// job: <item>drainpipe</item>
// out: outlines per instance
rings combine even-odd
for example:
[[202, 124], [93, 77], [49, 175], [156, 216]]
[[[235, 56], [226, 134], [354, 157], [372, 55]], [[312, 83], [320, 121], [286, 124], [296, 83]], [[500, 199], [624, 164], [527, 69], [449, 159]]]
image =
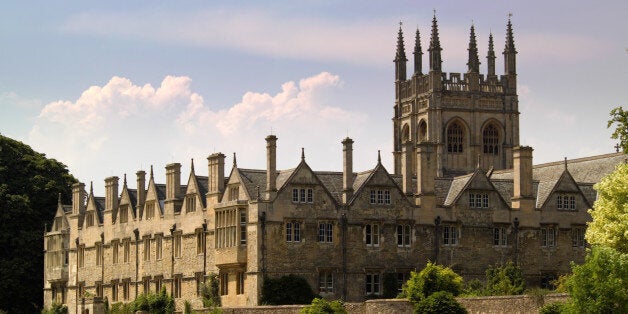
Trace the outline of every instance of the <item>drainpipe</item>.
[[205, 282], [206, 278], [206, 257], [207, 249], [206, 242], [207, 228], [207, 224], [206, 219], [204, 219], [204, 223], [202, 224], [203, 232], [203, 277], [203, 283]]
[[79, 268], [78, 257], [79, 243], [79, 239], [78, 236], [75, 240], [76, 248], [76, 268], [75, 287], [76, 300], [75, 305], [75, 312], [78, 313], [79, 293], [79, 280], [78, 282], [79, 276]]
[[133, 230], [135, 237], [136, 258], [135, 269], [135, 297], [139, 296], [138, 295], [138, 283], [139, 263], [139, 228], [138, 230], [137, 228]]
[[438, 215], [434, 222], [435, 224], [434, 232], [435, 234], [434, 241], [435, 245], [434, 249], [435, 255], [435, 263], [438, 264], [439, 256], [439, 243], [440, 233], [441, 217], [439, 216]]
[[346, 302], [347, 288], [347, 249], [346, 245], [347, 239], [346, 240], [347, 230], [347, 220], [346, 215], [344, 212], [341, 217], [340, 222], [342, 233], [342, 240], [341, 244], [342, 250], [342, 271], [343, 281], [342, 300]]
[[175, 244], [174, 233], [176, 229], [176, 224], [173, 224], [171, 230], [170, 228], [171, 238], [171, 277], [171, 295], [173, 295], [174, 281], [174, 258]]
[[262, 232], [262, 240], [261, 247], [262, 255], [261, 266], [262, 274], [265, 279], [266, 275], [266, 247], [265, 243], [266, 233], [266, 212], [264, 211], [261, 213], [260, 220]]
[[101, 268], [101, 290], [102, 292], [101, 297], [105, 298], [104, 297], [104, 259], [105, 261], [104, 254], [104, 248], [105, 250], [104, 243], [104, 232], [101, 232], [100, 236], [101, 240], [101, 262], [100, 260]]
[[513, 224], [514, 226], [514, 233], [515, 237], [514, 242], [514, 260], [515, 266], [519, 266], [518, 261], [518, 243], [519, 225], [519, 221], [518, 217], [515, 217], [514, 220]]

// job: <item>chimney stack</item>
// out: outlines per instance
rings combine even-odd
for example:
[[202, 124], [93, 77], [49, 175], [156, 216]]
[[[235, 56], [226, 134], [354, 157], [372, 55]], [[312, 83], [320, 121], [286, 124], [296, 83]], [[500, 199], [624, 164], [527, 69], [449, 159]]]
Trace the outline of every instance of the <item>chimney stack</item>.
[[435, 179], [437, 175], [436, 144], [429, 142], [422, 142], [417, 145], [416, 156], [417, 185], [416, 198], [416, 205], [419, 205], [423, 208], [433, 209], [435, 206]]
[[145, 189], [146, 181], [146, 172], [142, 170], [140, 170], [136, 172], [137, 182], [137, 202], [136, 207], [137, 205], [136, 213], [140, 213], [144, 206], [145, 201], [146, 197], [146, 187]]
[[353, 169], [353, 152], [352, 145], [354, 141], [348, 137], [342, 141], [343, 147], [343, 203], [347, 204], [350, 199], [353, 195], [353, 182], [354, 178]]
[[533, 183], [532, 148], [528, 146], [518, 146], [513, 148], [513, 186], [512, 209], [515, 210], [534, 210]]
[[79, 182], [72, 185], [72, 214], [76, 215], [83, 211], [85, 208], [85, 197], [86, 199], [85, 184], [80, 182]]
[[412, 146], [412, 141], [408, 141], [402, 144], [402, 189], [404, 194], [408, 195], [412, 194], [412, 155], [413, 151]]
[[166, 186], [165, 215], [174, 215], [174, 212], [179, 212], [182, 204], [180, 184], [181, 178], [181, 163], [172, 163], [167, 165], [166, 166]]
[[210, 204], [216, 204], [220, 202], [220, 197], [224, 190], [224, 169], [225, 155], [221, 153], [215, 153], [208, 156], [208, 191], [206, 197], [208, 208]]
[[267, 200], [273, 199], [277, 191], [276, 186], [277, 171], [276, 168], [276, 145], [277, 137], [274, 135], [270, 135], [266, 137], [267, 146], [267, 165], [266, 182], [266, 186]]

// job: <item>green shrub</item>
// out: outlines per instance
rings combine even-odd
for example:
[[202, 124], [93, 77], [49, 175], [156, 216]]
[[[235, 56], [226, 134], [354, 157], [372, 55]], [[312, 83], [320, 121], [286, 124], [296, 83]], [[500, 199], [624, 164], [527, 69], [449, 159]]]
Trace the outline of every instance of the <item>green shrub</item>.
[[203, 306], [210, 308], [219, 307], [221, 306], [221, 299], [219, 291], [219, 283], [217, 274], [213, 273], [210, 273], [204, 284], [203, 284], [201, 288], [201, 292], [203, 300]]
[[404, 294], [411, 302], [416, 303], [436, 292], [441, 291], [446, 291], [451, 293], [452, 295], [457, 296], [461, 294], [463, 285], [463, 278], [449, 268], [433, 264], [429, 261], [425, 268], [418, 273], [413, 271], [409, 280], [404, 285], [402, 289]]
[[112, 304], [108, 313], [111, 314], [133, 314], [134, 312], [134, 303], [126, 303], [118, 302]]
[[322, 314], [326, 313], [341, 314], [346, 314], [347, 312], [344, 307], [342, 301], [336, 300], [330, 302], [324, 299], [320, 298], [315, 298], [310, 305], [302, 309], [299, 313], [306, 314]]
[[275, 279], [266, 277], [264, 280], [260, 302], [261, 304], [274, 305], [299, 304], [310, 304], [315, 297], [315, 295], [306, 279], [300, 276], [292, 274]]
[[66, 305], [60, 303], [54, 302], [53, 301], [49, 309], [44, 309], [40, 312], [43, 314], [66, 314], [68, 313], [68, 309]]
[[170, 314], [174, 312], [175, 308], [175, 304], [173, 298], [167, 294], [165, 286], [162, 286], [161, 291], [157, 294], [151, 294], [153, 293], [139, 295], [130, 305], [133, 314], [136, 311], [147, 311], [151, 314]]
[[566, 303], [555, 302], [554, 303], [550, 303], [546, 304], [539, 310], [539, 314], [556, 314], [567, 313], [566, 308]]
[[466, 309], [455, 299], [454, 295], [449, 292], [445, 291], [438, 291], [433, 293], [427, 297], [418, 302], [415, 308], [415, 313], [428, 314], [439, 314], [443, 313], [454, 314], [462, 314], [467, 313]]
[[469, 281], [465, 282], [462, 295], [467, 296], [482, 296], [486, 294], [485, 291], [484, 284], [478, 279], [474, 279]]
[[489, 266], [489, 267], [486, 271], [486, 292], [490, 295], [517, 295], [522, 294], [525, 290], [525, 281], [520, 267], [514, 265], [514, 264], [511, 260], [504, 265], [496, 267]]

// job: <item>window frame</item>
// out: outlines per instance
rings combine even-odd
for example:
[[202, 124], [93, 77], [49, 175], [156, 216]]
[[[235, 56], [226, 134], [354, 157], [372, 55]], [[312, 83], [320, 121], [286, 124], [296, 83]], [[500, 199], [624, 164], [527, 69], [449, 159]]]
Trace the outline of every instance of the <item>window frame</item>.
[[443, 234], [442, 238], [444, 247], [445, 246], [458, 246], [460, 243], [460, 230], [459, 226], [451, 224], [447, 224], [443, 225]]
[[365, 295], [368, 296], [378, 296], [382, 294], [382, 286], [381, 277], [382, 277], [380, 272], [367, 272], [365, 275]]
[[318, 224], [318, 231], [317, 242], [320, 243], [333, 243], [333, 230], [334, 226], [333, 222], [329, 221], [319, 221]]
[[507, 247], [508, 245], [508, 228], [504, 226], [497, 226], [493, 227], [493, 246], [496, 247]]
[[334, 284], [333, 271], [330, 269], [323, 269], [318, 271], [318, 292], [321, 293], [334, 293]]
[[401, 223], [396, 225], [396, 229], [397, 247], [410, 247], [412, 242], [412, 229], [410, 224]]
[[365, 243], [367, 247], [379, 247], [380, 245], [380, 225], [377, 223], [367, 223], [364, 228], [365, 236]]

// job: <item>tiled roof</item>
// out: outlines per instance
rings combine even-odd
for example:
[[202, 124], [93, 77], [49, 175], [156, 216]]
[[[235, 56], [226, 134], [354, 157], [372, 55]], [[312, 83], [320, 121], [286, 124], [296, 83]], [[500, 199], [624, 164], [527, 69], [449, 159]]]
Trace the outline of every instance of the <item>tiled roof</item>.
[[448, 206], [452, 206], [455, 201], [460, 193], [461, 193], [472, 177], [473, 173], [453, 178], [448, 192], [443, 205]]
[[206, 200], [205, 195], [207, 194], [208, 182], [208, 177], [206, 176], [195, 176], [196, 178], [197, 185], [199, 194], [200, 194], [203, 207], [207, 206], [206, 205]]
[[266, 170], [244, 169], [238, 168], [242, 182], [246, 188], [247, 192], [251, 199], [255, 199], [257, 197], [256, 193], [256, 187], [259, 187], [261, 194], [261, 191], [265, 190], [266, 186]]
[[99, 221], [99, 223], [103, 223], [104, 219], [105, 201], [105, 197], [94, 197], [94, 199], [96, 206], [96, 211]]
[[343, 174], [340, 172], [314, 172], [319, 179], [323, 185], [330, 193], [337, 203], [342, 203], [343, 179]]

